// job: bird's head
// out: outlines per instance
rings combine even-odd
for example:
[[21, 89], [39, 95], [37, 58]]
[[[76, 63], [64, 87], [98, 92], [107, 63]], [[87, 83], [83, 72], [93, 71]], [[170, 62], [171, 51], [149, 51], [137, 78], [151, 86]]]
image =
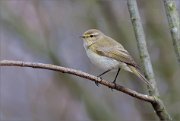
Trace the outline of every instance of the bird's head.
[[92, 29], [88, 30], [85, 32], [84, 33], [81, 37], [83, 38], [84, 42], [86, 42], [88, 44], [94, 43], [100, 39], [102, 37], [103, 37], [104, 34], [100, 31], [96, 29]]

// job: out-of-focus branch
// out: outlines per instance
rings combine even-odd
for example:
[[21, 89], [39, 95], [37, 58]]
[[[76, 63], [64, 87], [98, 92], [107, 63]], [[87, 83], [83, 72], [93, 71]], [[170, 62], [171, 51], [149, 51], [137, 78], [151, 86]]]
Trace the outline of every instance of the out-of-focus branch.
[[175, 1], [173, 0], [163, 0], [164, 2], [165, 9], [169, 25], [170, 30], [173, 43], [174, 49], [179, 63], [180, 65], [180, 21], [176, 7]]
[[56, 71], [64, 73], [66, 73], [78, 76], [84, 78], [85, 78], [91, 81], [98, 82], [98, 83], [108, 87], [125, 93], [131, 96], [141, 100], [153, 103], [155, 103], [159, 100], [153, 97], [154, 96], [150, 96], [142, 94], [141, 94], [135, 91], [120, 85], [116, 84], [113, 83], [97, 77], [81, 71], [69, 68], [58, 66], [50, 64], [36, 63], [29, 62], [17, 61], [7, 60], [3, 60], [1, 61], [0, 62], [0, 66], [12, 66], [27, 67], [38, 68], [50, 70]]
[[[138, 48], [140, 55], [140, 57], [145, 69], [145, 75], [150, 82], [151, 84], [151, 86], [149, 86], [149, 93], [150, 95], [158, 98], [159, 97], [159, 93], [157, 87], [152, 66], [146, 44], [144, 30], [143, 32], [143, 27], [141, 21], [138, 9], [136, 0], [128, 0], [127, 3], [131, 19], [137, 42]], [[171, 119], [167, 111], [166, 110], [164, 105], [162, 101], [159, 99], [160, 100], [155, 103], [152, 103], [152, 105], [158, 116], [162, 121], [166, 120], [167, 121], [171, 120]]]
[[154, 73], [152, 67], [151, 60], [150, 62], [150, 57], [148, 52], [146, 43], [145, 38], [145, 36], [141, 22], [140, 16], [138, 10], [136, 0], [128, 0], [128, 7], [132, 23], [135, 34], [136, 40], [137, 40], [137, 44], [141, 60], [144, 66], [145, 71], [145, 75], [152, 85], [153, 89], [150, 89], [151, 93], [151, 95], [155, 95], [159, 96], [159, 93], [156, 87], [156, 82], [154, 77]]

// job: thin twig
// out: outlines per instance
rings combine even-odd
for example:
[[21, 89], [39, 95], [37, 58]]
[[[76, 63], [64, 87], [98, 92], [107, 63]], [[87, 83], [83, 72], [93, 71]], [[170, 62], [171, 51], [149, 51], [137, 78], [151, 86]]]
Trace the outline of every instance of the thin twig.
[[158, 101], [157, 103], [152, 103], [152, 105], [158, 116], [161, 121], [165, 121], [163, 120], [170, 121], [171, 119], [171, 118], [166, 110], [164, 105], [162, 101], [157, 97], [159, 97], [159, 94], [155, 79], [154, 74], [152, 67], [151, 60], [150, 62], [150, 57], [148, 52], [146, 43], [145, 38], [145, 36], [142, 24], [139, 13], [136, 0], [128, 0], [127, 2], [128, 8], [130, 15], [133, 27], [135, 34], [135, 35], [137, 42], [138, 48], [140, 55], [141, 60], [145, 68], [145, 75], [147, 79], [148, 79], [151, 84], [151, 86], [149, 86], [149, 93], [150, 95], [158, 98]]
[[1, 61], [0, 62], [0, 66], [12, 66], [27, 67], [38, 68], [50, 70], [56, 71], [64, 73], [66, 73], [74, 75], [87, 79], [91, 81], [98, 82], [98, 83], [108, 87], [125, 93], [131, 96], [141, 100], [153, 103], [156, 103], [157, 100], [152, 96], [144, 95], [146, 94], [141, 94], [135, 91], [125, 87], [118, 84], [115, 85], [115, 84], [105, 80], [89, 74], [81, 71], [69, 68], [58, 66], [50, 64], [37, 63], [27, 62], [19, 61], [7, 60], [3, 60]]
[[172, 39], [174, 48], [179, 64], [180, 64], [180, 21], [177, 10], [176, 5], [174, 0], [163, 0], [164, 2], [165, 9], [169, 25], [169, 27], [171, 34]]

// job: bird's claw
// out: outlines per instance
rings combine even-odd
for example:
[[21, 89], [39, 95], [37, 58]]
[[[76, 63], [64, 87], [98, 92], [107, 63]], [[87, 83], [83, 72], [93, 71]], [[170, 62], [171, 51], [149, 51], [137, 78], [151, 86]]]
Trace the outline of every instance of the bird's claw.
[[[116, 85], [115, 81], [112, 82], [115, 86], [113, 87], [116, 88]], [[110, 90], [113, 91], [113, 88], [110, 87], [108, 87], [112, 89]]]
[[[96, 86], [100, 87], [99, 86], [99, 82], [97, 81], [95, 81]], [[102, 77], [98, 76], [96, 77], [100, 78], [102, 81]]]
[[95, 82], [96, 86], [100, 87], [99, 86], [99, 84], [96, 80]]

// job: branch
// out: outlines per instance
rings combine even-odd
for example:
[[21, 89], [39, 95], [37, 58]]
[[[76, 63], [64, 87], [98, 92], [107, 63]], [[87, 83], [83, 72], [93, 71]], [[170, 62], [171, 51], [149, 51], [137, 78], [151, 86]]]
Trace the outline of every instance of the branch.
[[[149, 93], [150, 95], [155, 97], [159, 97], [159, 94], [155, 79], [154, 74], [152, 67], [151, 60], [150, 62], [150, 57], [148, 52], [146, 43], [145, 36], [143, 29], [143, 28], [140, 17], [136, 0], [128, 0], [127, 3], [131, 19], [137, 42], [137, 44], [140, 55], [141, 60], [145, 68], [145, 75], [151, 84], [152, 85], [148, 87], [149, 89]], [[167, 120], [166, 121], [172, 120], [171, 119], [171, 118], [166, 110], [164, 105], [162, 101], [159, 99], [158, 98], [158, 103], [152, 103], [152, 105], [157, 114], [161, 121]]]
[[169, 25], [169, 27], [171, 34], [172, 39], [174, 48], [179, 64], [180, 64], [180, 22], [178, 14], [176, 7], [175, 1], [173, 0], [163, 0], [164, 2], [165, 9]]
[[151, 60], [150, 62], [150, 57], [148, 52], [146, 43], [145, 36], [141, 22], [140, 16], [138, 10], [136, 0], [128, 0], [128, 7], [131, 19], [133, 26], [133, 30], [134, 28], [135, 35], [137, 42], [137, 44], [140, 55], [141, 60], [145, 68], [145, 75], [152, 85], [152, 89], [150, 89], [151, 93], [151, 95], [155, 95], [159, 96], [159, 91], [158, 93], [156, 82], [154, 77], [154, 73], [152, 67]]
[[113, 89], [120, 91], [129, 95], [138, 99], [149, 102], [154, 103], [156, 103], [156, 99], [152, 96], [148, 96], [148, 95], [141, 94], [135, 91], [120, 85], [116, 84], [113, 83], [97, 77], [81, 71], [69, 68], [53, 65], [49, 64], [37, 63], [28, 62], [18, 61], [7, 60], [4, 60], [0, 61], [0, 66], [12, 66], [27, 67], [38, 68], [50, 70], [56, 71], [64, 73], [66, 73], [74, 75], [87, 79], [91, 81], [98, 82], [98, 83]]

